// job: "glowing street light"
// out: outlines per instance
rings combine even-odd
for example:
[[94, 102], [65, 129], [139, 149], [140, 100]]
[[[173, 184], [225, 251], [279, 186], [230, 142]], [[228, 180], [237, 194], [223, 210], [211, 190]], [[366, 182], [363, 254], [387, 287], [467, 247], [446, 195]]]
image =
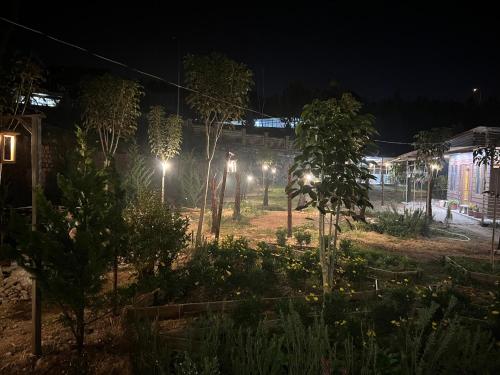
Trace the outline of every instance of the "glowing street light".
[[440, 170], [441, 168], [441, 166], [439, 164], [435, 163], [434, 163], [430, 165], [431, 169], [434, 170]]
[[266, 171], [270, 168], [269, 167], [267, 164], [263, 164], [262, 166], [262, 170], [265, 171]]
[[247, 175], [247, 182], [252, 182], [253, 180], [253, 176], [251, 175]]
[[273, 174], [276, 174], [277, 171], [276, 168], [273, 167], [271, 170], [272, 175]]
[[308, 173], [304, 175], [304, 179], [306, 183], [311, 183], [314, 179], [314, 175], [312, 173]]
[[164, 174], [169, 170], [171, 165], [170, 164], [168, 161], [161, 161], [161, 164], [162, 170]]

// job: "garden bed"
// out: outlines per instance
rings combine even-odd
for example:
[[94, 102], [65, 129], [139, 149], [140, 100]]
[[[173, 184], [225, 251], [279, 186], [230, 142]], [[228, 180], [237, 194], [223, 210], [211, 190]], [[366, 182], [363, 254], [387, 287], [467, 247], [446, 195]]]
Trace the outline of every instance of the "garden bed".
[[500, 270], [491, 270], [491, 264], [487, 261], [474, 258], [462, 257], [455, 257], [445, 256], [444, 259], [446, 265], [462, 276], [467, 280], [477, 281], [478, 282], [491, 285], [500, 285]]

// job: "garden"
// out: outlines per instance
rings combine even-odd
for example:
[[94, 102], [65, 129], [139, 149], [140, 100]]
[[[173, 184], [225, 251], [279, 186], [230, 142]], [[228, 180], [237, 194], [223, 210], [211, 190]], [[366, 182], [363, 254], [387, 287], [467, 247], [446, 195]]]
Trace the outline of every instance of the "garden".
[[[34, 295], [11, 302], [6, 287], [0, 307], [1, 373], [234, 374], [415, 374], [498, 373], [500, 366], [500, 274], [488, 254], [490, 237], [460, 227], [434, 221], [427, 205], [426, 210], [402, 207], [396, 189], [386, 185], [385, 194], [394, 194], [395, 201], [376, 206], [381, 190], [373, 181], [364, 158], [375, 134], [374, 119], [350, 93], [306, 105], [296, 129], [294, 158], [281, 158], [268, 148], [249, 156], [217, 151], [226, 123], [243, 115], [242, 108], [227, 102], [245, 103], [254, 80], [247, 67], [217, 54], [205, 56], [188, 56], [185, 61], [186, 83], [192, 90], [186, 101], [202, 120], [206, 137], [201, 154], [183, 150], [183, 120], [160, 106], [152, 106], [146, 114], [148, 129], [147, 153], [136, 142], [137, 121], [141, 114], [140, 99], [144, 94], [139, 84], [104, 74], [82, 85], [82, 127], [75, 128], [74, 149], [57, 178], [57, 200], [51, 200], [41, 187], [36, 190], [37, 222], [17, 210], [2, 206], [2, 224], [6, 229], [1, 252], [36, 281], [41, 299], [41, 354], [31, 354], [32, 314], [30, 302]], [[415, 137], [421, 163], [443, 159], [443, 149], [429, 148], [427, 132]], [[127, 155], [127, 167], [119, 167], [115, 158], [118, 149]], [[21, 284], [6, 274], [2, 285], [14, 288]], [[174, 177], [168, 174], [175, 165], [179, 171]]]

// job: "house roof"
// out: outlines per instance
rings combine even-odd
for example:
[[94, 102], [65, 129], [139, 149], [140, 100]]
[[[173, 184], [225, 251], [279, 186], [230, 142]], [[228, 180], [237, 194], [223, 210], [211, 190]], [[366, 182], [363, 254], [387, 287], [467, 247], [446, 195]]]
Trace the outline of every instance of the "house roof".
[[[450, 149], [444, 154], [450, 154], [462, 152], [470, 152], [479, 147], [483, 147], [489, 144], [495, 144], [500, 146], [500, 127], [493, 127], [479, 126], [458, 134], [449, 139]], [[415, 150], [398, 156], [394, 158], [394, 161], [415, 161], [417, 156], [417, 151]]]
[[480, 146], [485, 146], [492, 143], [495, 144], [500, 144], [500, 127], [490, 127], [480, 126], [461, 133], [453, 137], [449, 140], [451, 148], [450, 151], [457, 147], [470, 147], [474, 148]]

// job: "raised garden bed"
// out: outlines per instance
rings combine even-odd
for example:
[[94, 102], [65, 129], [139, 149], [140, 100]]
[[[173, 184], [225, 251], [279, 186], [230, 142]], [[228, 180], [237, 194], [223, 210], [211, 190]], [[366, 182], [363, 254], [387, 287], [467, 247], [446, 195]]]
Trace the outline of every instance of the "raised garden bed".
[[453, 257], [445, 256], [444, 259], [446, 265], [447, 265], [460, 274], [467, 280], [471, 280], [490, 285], [500, 285], [500, 271], [497, 266], [495, 271], [491, 271], [491, 264], [487, 261], [473, 258], [461, 257]]

